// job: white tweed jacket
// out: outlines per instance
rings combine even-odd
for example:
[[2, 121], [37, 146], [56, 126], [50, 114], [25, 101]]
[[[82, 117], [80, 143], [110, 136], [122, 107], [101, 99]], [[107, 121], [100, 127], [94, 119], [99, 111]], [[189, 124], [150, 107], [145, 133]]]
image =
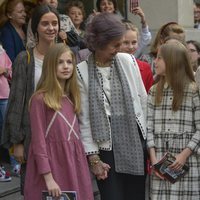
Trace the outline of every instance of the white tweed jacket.
[[[144, 139], [146, 139], [146, 118], [147, 98], [147, 94], [142, 81], [139, 69], [134, 57], [128, 54], [124, 53], [119, 53], [116, 55], [123, 68], [124, 72], [127, 78], [130, 88], [134, 106], [136, 119], [137, 123], [141, 130]], [[81, 97], [81, 112], [79, 116], [80, 127], [82, 142], [83, 142], [86, 154], [95, 154], [99, 152], [99, 149], [106, 150], [112, 150], [112, 140], [106, 142], [98, 143], [93, 140], [92, 135], [90, 123], [89, 108], [88, 75], [88, 68], [87, 61], [84, 61], [77, 65], [78, 82], [80, 87]]]

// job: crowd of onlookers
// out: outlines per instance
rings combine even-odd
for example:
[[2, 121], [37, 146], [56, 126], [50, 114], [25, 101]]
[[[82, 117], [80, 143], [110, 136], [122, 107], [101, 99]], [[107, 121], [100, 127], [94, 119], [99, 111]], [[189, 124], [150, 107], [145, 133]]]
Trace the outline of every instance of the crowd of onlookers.
[[[57, 197], [61, 195], [61, 190], [76, 190], [79, 200], [93, 199], [92, 190], [88, 165], [92, 173], [96, 178], [102, 200], [114, 199], [128, 200], [132, 194], [139, 200], [145, 198], [146, 184], [150, 185], [150, 196], [152, 200], [178, 198], [195, 200], [200, 198], [199, 188], [200, 184], [199, 178], [200, 174], [195, 172], [199, 168], [200, 160], [199, 152], [200, 134], [200, 65], [200, 41], [191, 40], [185, 41], [185, 31], [183, 26], [175, 21], [163, 24], [158, 30], [153, 40], [149, 25], [142, 8], [138, 6], [130, 10], [133, 14], [139, 16], [141, 20], [141, 27], [137, 27], [132, 21], [124, 19], [117, 6], [117, 0], [96, 0], [96, 7], [90, 15], [86, 16], [84, 1], [76, 0], [68, 0], [65, 6], [65, 13], [58, 13], [58, 0], [41, 0], [35, 1], [11, 0], [5, 0], [0, 7], [0, 158], [0, 182], [11, 181], [11, 175], [16, 175], [21, 177], [21, 192], [25, 195], [25, 199], [41, 199], [41, 194], [37, 191], [48, 190], [49, 194]], [[151, 167], [146, 163], [156, 164], [167, 150], [176, 155], [176, 160], [170, 167], [174, 170], [180, 170], [187, 163], [190, 167], [189, 175], [182, 178], [180, 182], [173, 184], [166, 182], [161, 174], [150, 175]], [[194, 28], [200, 29], [200, 0], [194, 0]], [[10, 163], [12, 167], [11, 174], [4, 167], [5, 162]], [[64, 164], [67, 172], [63, 171]]]

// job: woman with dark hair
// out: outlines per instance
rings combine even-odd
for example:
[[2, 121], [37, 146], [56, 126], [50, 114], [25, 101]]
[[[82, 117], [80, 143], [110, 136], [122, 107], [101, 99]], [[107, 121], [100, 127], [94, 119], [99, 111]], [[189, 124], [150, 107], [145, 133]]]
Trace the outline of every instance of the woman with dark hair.
[[78, 77], [81, 93], [81, 111], [79, 116], [81, 135], [90, 166], [91, 170], [96, 177], [102, 200], [127, 200], [133, 197], [138, 200], [144, 200], [145, 196], [145, 167], [144, 165], [146, 157], [145, 145], [146, 135], [146, 124], [145, 120], [146, 100], [147, 96], [135, 58], [129, 54], [119, 53], [125, 31], [125, 28], [118, 16], [110, 13], [102, 13], [94, 17], [93, 21], [87, 27], [85, 36], [88, 47], [92, 53], [87, 60], [80, 63], [77, 68], [78, 73]]
[[10, 93], [9, 98], [7, 111], [5, 119], [4, 130], [2, 136], [2, 142], [5, 147], [9, 147], [14, 144], [14, 155], [17, 161], [22, 164], [21, 170], [21, 174], [22, 194], [23, 192], [24, 178], [26, 166], [26, 162], [31, 134], [29, 118], [28, 109], [29, 100], [35, 89], [41, 74], [42, 68], [43, 58], [47, 51], [54, 42], [59, 30], [60, 23], [59, 21], [59, 17], [56, 10], [48, 5], [39, 6], [34, 10], [32, 20], [32, 29], [33, 33], [37, 38], [38, 43], [34, 48], [27, 51], [21, 52], [17, 57], [13, 65], [13, 75]]
[[24, 5], [22, 0], [14, 0], [12, 1], [5, 1], [3, 7], [5, 8], [3, 13], [0, 13], [4, 15], [2, 16], [1, 17], [0, 24], [1, 28], [0, 32], [1, 32], [0, 36], [0, 40], [4, 49], [6, 50], [6, 52], [13, 63], [16, 57], [21, 51], [25, 50], [25, 39], [26, 39], [25, 35], [26, 31], [24, 30], [25, 28], [24, 26], [26, 22], [26, 15]]

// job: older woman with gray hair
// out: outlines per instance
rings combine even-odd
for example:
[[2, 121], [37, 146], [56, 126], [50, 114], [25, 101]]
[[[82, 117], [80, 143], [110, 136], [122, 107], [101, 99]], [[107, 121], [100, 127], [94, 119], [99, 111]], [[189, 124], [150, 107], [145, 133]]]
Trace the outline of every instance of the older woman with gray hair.
[[79, 86], [80, 84], [82, 109], [79, 117], [81, 133], [81, 137], [83, 142], [90, 166], [91, 170], [96, 177], [102, 200], [127, 200], [133, 197], [138, 200], [145, 200], [145, 166], [146, 152], [145, 148], [146, 132], [145, 112], [147, 95], [145, 90], [135, 58], [130, 55], [123, 53], [118, 53], [120, 49], [125, 31], [125, 27], [121, 22], [117, 15], [109, 13], [102, 13], [94, 17], [93, 21], [88, 25], [85, 36], [88, 47], [92, 53], [87, 60], [80, 63], [77, 67]]

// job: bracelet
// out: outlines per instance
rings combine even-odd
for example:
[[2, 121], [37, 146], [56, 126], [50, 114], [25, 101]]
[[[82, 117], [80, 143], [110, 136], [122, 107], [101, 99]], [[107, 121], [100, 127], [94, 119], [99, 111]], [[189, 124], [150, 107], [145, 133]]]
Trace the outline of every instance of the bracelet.
[[90, 166], [94, 166], [100, 162], [101, 161], [99, 156], [93, 159], [89, 160]]

